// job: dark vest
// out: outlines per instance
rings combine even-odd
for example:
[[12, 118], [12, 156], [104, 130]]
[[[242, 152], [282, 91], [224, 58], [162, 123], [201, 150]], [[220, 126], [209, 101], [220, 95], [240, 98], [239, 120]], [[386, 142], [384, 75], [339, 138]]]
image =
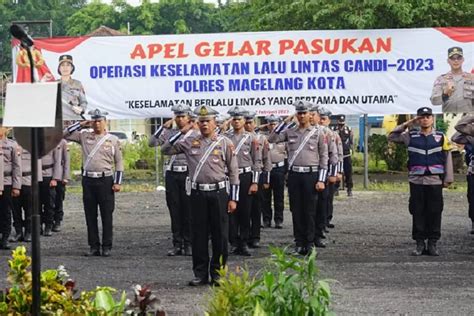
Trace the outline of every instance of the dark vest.
[[444, 134], [436, 131], [431, 134], [426, 136], [418, 131], [410, 132], [410, 141], [408, 147], [408, 169], [410, 175], [441, 175], [445, 172], [444, 167], [446, 159], [446, 155], [443, 151], [444, 138]]
[[349, 155], [350, 153], [351, 146], [352, 146], [350, 137], [351, 135], [351, 129], [346, 125], [345, 125], [340, 129], [338, 131], [341, 139], [343, 150], [343, 155]]

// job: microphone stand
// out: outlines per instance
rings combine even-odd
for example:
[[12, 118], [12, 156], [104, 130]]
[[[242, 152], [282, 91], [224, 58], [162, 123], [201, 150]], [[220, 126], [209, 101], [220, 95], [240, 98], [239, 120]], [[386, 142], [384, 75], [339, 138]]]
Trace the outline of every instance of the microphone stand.
[[[38, 174], [39, 141], [40, 128], [33, 127], [31, 130], [31, 169], [32, 173], [31, 175], [32, 181], [31, 185], [32, 217], [31, 223], [32, 227], [32, 309], [31, 311], [33, 316], [40, 316], [41, 294], [40, 273], [41, 275], [40, 244], [40, 228], [41, 224], [39, 212], [39, 197]], [[25, 41], [21, 41], [21, 45], [27, 52], [28, 59], [30, 64], [30, 69], [31, 83], [35, 83], [34, 74], [34, 63], [30, 47]]]

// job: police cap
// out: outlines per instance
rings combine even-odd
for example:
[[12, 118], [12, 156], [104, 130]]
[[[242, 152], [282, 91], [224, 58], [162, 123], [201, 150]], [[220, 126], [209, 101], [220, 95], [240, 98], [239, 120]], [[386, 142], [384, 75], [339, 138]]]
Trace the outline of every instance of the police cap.
[[191, 111], [189, 106], [188, 106], [184, 104], [177, 104], [179, 105], [174, 105], [171, 109], [172, 112], [177, 116], [181, 116], [186, 115]]
[[432, 109], [428, 107], [422, 107], [417, 110], [417, 116], [419, 116], [432, 115], [433, 113], [432, 114]]
[[332, 113], [331, 112], [330, 110], [324, 107], [319, 107], [319, 108], [318, 112], [320, 116], [325, 116], [330, 117]]
[[251, 111], [246, 111], [246, 113], [244, 115], [245, 120], [248, 121], [253, 121], [255, 119], [256, 113], [257, 112]]
[[272, 115], [268, 116], [265, 117], [265, 119], [268, 123], [272, 124], [270, 123], [277, 123], [281, 122], [281, 118], [279, 116], [275, 116], [273, 113]]
[[448, 49], [448, 58], [450, 58], [455, 55], [458, 55], [462, 57], [463, 55], [463, 49], [460, 47], [452, 47]]
[[299, 100], [301, 101], [298, 101], [293, 104], [295, 106], [295, 110], [298, 114], [299, 113], [309, 112], [312, 107], [312, 105], [310, 102]]
[[201, 105], [203, 106], [197, 107], [194, 111], [194, 112], [198, 117], [199, 120], [208, 120], [216, 117], [217, 114], [218, 116], [218, 112], [210, 107], [205, 105]]
[[236, 118], [236, 119], [240, 118], [244, 118], [244, 116], [249, 112], [244, 109], [238, 106], [236, 106], [232, 108], [228, 111], [228, 113], [232, 118]]
[[104, 111], [101, 111], [101, 110], [97, 108], [97, 109], [89, 111], [88, 114], [91, 115], [91, 119], [94, 120], [99, 120], [104, 119], [105, 121], [107, 114], [108, 116], [108, 112]]

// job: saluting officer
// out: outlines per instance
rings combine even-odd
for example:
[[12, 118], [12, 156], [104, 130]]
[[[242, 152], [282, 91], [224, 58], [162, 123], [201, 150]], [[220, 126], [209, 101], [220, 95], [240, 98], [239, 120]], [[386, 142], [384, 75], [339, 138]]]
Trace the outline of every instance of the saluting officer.
[[[270, 188], [263, 191], [263, 227], [271, 227], [272, 216], [273, 217], [276, 229], [281, 229], [284, 218], [284, 192], [286, 169], [286, 163], [287, 155], [285, 143], [275, 143], [277, 144], [270, 143], [269, 146], [270, 160], [272, 164], [272, 168], [270, 174]], [[272, 115], [266, 117], [268, 132], [267, 136], [273, 131], [277, 124], [281, 122], [281, 118], [272, 114]], [[274, 217], [271, 205], [272, 195], [273, 196]]]
[[[333, 200], [335, 189], [335, 185], [337, 181], [338, 163], [339, 160], [335, 132], [329, 129], [331, 113], [327, 108], [322, 107], [318, 107], [318, 112], [319, 116], [318, 123], [326, 136], [328, 141], [328, 177], [325, 188], [324, 190], [320, 192], [318, 199], [318, 205], [317, 214], [320, 214], [317, 218], [317, 228], [316, 232], [321, 238], [325, 238], [324, 232], [327, 232], [327, 226], [330, 216], [332, 220], [333, 204]], [[325, 244], [321, 242], [319, 245], [315, 243], [317, 247], [325, 247]]]
[[60, 232], [61, 228], [61, 223], [64, 217], [63, 202], [65, 198], [66, 186], [68, 184], [70, 177], [70, 157], [68, 145], [66, 140], [62, 139], [57, 148], [60, 154], [60, 169], [59, 178], [56, 185], [55, 190], [55, 200], [54, 217], [54, 221], [52, 231], [55, 232]]
[[466, 152], [466, 160], [468, 167], [466, 178], [467, 182], [467, 195], [469, 207], [469, 211], [468, 214], [472, 224], [471, 232], [469, 233], [474, 234], [474, 115], [468, 115], [459, 120], [455, 127], [457, 131], [452, 137], [452, 141], [459, 144], [463, 144]]
[[337, 130], [339, 134], [340, 138], [342, 142], [343, 152], [343, 165], [344, 183], [346, 187], [347, 193], [348, 196], [352, 196], [353, 181], [352, 176], [352, 157], [351, 159], [353, 144], [353, 132], [351, 128], [346, 125], [345, 119], [345, 115], [338, 115], [337, 124]]
[[[442, 189], [453, 182], [453, 168], [449, 144], [447, 139], [443, 133], [435, 130], [433, 126], [433, 117], [431, 108], [423, 107], [418, 109], [416, 117], [396, 127], [389, 135], [389, 141], [405, 144], [408, 148], [408, 165], [410, 189], [409, 211], [413, 218], [412, 238], [416, 241], [416, 249], [411, 253], [415, 256], [420, 256], [426, 252], [433, 256], [438, 256], [437, 242], [441, 235], [441, 218], [443, 207], [443, 198]], [[420, 130], [406, 131], [416, 122], [420, 125]], [[427, 239], [429, 244], [424, 244]]]
[[[15, 229], [16, 234], [10, 237], [11, 242], [23, 241], [27, 242], [31, 242], [31, 231], [32, 227], [31, 220], [32, 212], [31, 181], [31, 154], [25, 149], [18, 145], [18, 149], [21, 153], [22, 178], [20, 196], [13, 198], [13, 226]], [[41, 160], [38, 160], [38, 182], [42, 182]], [[24, 217], [23, 214], [23, 209], [24, 211]]]
[[262, 171], [260, 174], [258, 182], [258, 192], [252, 197], [251, 213], [250, 220], [251, 218], [250, 235], [248, 245], [251, 248], [260, 248], [260, 235], [262, 220], [262, 212], [264, 191], [269, 190], [270, 174], [272, 167], [269, 152], [269, 143], [265, 135], [264, 135], [256, 128], [255, 119], [256, 113], [252, 111], [248, 111], [244, 116], [245, 120], [245, 130], [253, 135], [257, 139], [258, 143], [259, 156], [262, 158]]
[[12, 140], [7, 138], [8, 128], [3, 126], [3, 120], [0, 120], [0, 142], [2, 147], [3, 163], [3, 189], [0, 198], [0, 231], [2, 234], [2, 238], [0, 242], [0, 249], [10, 249], [8, 241], [11, 230], [12, 222], [11, 214], [13, 206], [12, 197], [17, 197], [20, 195], [21, 183], [21, 158], [17, 143]]
[[[185, 154], [181, 153], [173, 156], [165, 163], [166, 199], [167, 205], [170, 213], [173, 248], [168, 251], [168, 256], [184, 255], [191, 256], [190, 210], [189, 197], [186, 193], [185, 187], [186, 179], [188, 176], [188, 166]], [[175, 116], [174, 121], [178, 127], [172, 130], [168, 123], [162, 127], [160, 126], [149, 140], [149, 146], [154, 147], [163, 145], [169, 138], [180, 132], [180, 130], [191, 123], [189, 117], [190, 108], [185, 105], [174, 105], [171, 109]]]
[[258, 192], [258, 182], [261, 169], [261, 154], [258, 147], [258, 141], [255, 136], [248, 132], [244, 129], [246, 111], [237, 106], [228, 111], [232, 118], [232, 125], [233, 129], [225, 134], [233, 143], [235, 147], [234, 153], [237, 158], [240, 184], [239, 201], [236, 212], [230, 215], [230, 235], [229, 237], [232, 248], [230, 253], [245, 256], [251, 256], [248, 246], [250, 231], [250, 218], [252, 198]]
[[61, 174], [61, 153], [56, 146], [55, 148], [41, 158], [42, 168], [42, 180], [39, 184], [40, 204], [40, 212], [42, 225], [44, 224], [43, 236], [52, 236], [52, 230], [54, 222], [56, 193], [56, 187], [59, 180], [60, 182], [62, 177]]
[[298, 101], [295, 105], [299, 127], [292, 129], [285, 129], [285, 123], [280, 123], [270, 135], [268, 139], [270, 143], [288, 142], [288, 166], [289, 170], [288, 181], [288, 187], [290, 203], [290, 207], [293, 217], [294, 234], [296, 245], [295, 252], [301, 254], [307, 254], [318, 240], [315, 234], [316, 218], [317, 192], [324, 190], [327, 176], [328, 150], [327, 140], [321, 130], [311, 125], [309, 111], [311, 107], [310, 103], [302, 101]]
[[[101, 256], [100, 248], [102, 244], [102, 256], [109, 257], [112, 246], [113, 230], [114, 193], [120, 191], [123, 175], [123, 171], [122, 152], [120, 143], [117, 137], [111, 134], [107, 133], [106, 128], [107, 124], [106, 119], [107, 112], [97, 109], [89, 112], [92, 121], [85, 121], [77, 122], [65, 129], [64, 135], [67, 140], [76, 142], [81, 145], [83, 158], [82, 173], [83, 200], [88, 234], [88, 243], [91, 249], [85, 256]], [[98, 217], [98, 206], [100, 209], [100, 214], [102, 222], [103, 231], [101, 244], [99, 236], [97, 219]], [[88, 127], [92, 125], [93, 131], [86, 130], [81, 132], [81, 127]]]
[[[192, 251], [194, 279], [188, 283], [192, 286], [206, 285], [209, 281], [209, 273], [211, 277], [211, 283], [215, 283], [218, 278], [218, 271], [221, 265], [225, 265], [228, 257], [228, 240], [229, 218], [228, 214], [236, 210], [239, 193], [239, 179], [237, 161], [232, 143], [227, 137], [217, 134], [215, 118], [217, 112], [208, 106], [200, 106], [194, 111], [198, 116], [200, 132], [193, 131], [189, 133], [191, 126], [189, 125], [172, 137], [162, 147], [162, 152], [167, 155], [186, 154], [189, 170], [189, 179], [187, 183], [187, 189], [193, 208], [191, 213], [192, 235]], [[211, 236], [212, 248], [212, 256], [210, 262], [208, 249], [209, 241], [209, 232]], [[229, 183], [227, 180], [226, 168], [228, 172]]]
[[61, 76], [61, 84], [62, 102], [63, 118], [69, 120], [82, 120], [87, 107], [87, 100], [83, 86], [81, 82], [72, 78], [71, 75], [75, 72], [75, 67], [73, 63], [73, 59], [71, 55], [61, 55], [59, 58], [58, 72]]
[[434, 105], [442, 105], [442, 111], [450, 113], [470, 113], [474, 111], [474, 74], [463, 71], [462, 67], [464, 60], [463, 55], [463, 51], [461, 47], [452, 47], [448, 49], [448, 59], [447, 61], [450, 67], [450, 71], [447, 73], [440, 76], [435, 80], [431, 97], [431, 103]]

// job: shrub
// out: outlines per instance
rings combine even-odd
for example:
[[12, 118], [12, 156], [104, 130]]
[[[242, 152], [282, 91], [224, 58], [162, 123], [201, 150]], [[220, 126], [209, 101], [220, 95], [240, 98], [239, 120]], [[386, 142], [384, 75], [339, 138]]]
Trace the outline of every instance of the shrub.
[[330, 308], [331, 294], [328, 282], [319, 279], [319, 272], [315, 264], [316, 252], [313, 248], [311, 254], [303, 258], [299, 258], [286, 254], [285, 249], [271, 248], [272, 256], [259, 277], [250, 278], [248, 271], [237, 269], [236, 273], [229, 272], [227, 267], [223, 267], [219, 272], [220, 278], [218, 282], [220, 286], [212, 288], [206, 315], [326, 315], [331, 314]]

